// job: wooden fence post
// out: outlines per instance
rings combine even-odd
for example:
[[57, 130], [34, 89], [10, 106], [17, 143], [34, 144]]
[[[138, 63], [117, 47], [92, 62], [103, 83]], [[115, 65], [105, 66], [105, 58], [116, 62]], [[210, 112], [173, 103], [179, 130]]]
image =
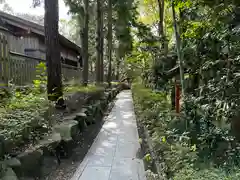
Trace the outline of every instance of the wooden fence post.
[[1, 87], [7, 87], [8, 85], [8, 80], [9, 80], [8, 78], [10, 74], [9, 69], [9, 53], [7, 40], [6, 36], [5, 36], [2, 34], [0, 34], [0, 79]]

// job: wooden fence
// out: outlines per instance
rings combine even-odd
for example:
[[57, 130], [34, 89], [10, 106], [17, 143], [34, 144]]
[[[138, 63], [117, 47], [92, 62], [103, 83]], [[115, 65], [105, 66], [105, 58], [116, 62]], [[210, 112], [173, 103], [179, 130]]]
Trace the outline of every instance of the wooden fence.
[[[44, 60], [28, 56], [14, 52], [9, 51], [8, 47], [8, 43], [6, 37], [0, 33], [0, 85], [6, 87], [9, 82], [18, 85], [23, 85], [30, 84], [35, 80], [37, 79], [36, 74], [37, 76], [37, 70], [36, 68], [39, 63], [44, 62], [46, 62]], [[64, 82], [68, 82], [74, 79], [79, 82], [81, 81], [82, 74], [82, 70], [79, 68], [72, 66], [64, 64], [62, 64], [62, 70], [63, 80]], [[90, 75], [90, 81], [94, 80], [91, 74]]]
[[32, 81], [36, 79], [36, 67], [41, 61], [41, 60], [30, 57], [28, 57], [24, 55], [12, 52], [9, 52], [8, 65], [8, 71], [9, 71], [7, 79], [9, 80], [7, 81], [17, 85], [23, 85], [31, 83]]
[[7, 63], [9, 58], [8, 55], [9, 57], [8, 50], [9, 52], [8, 47], [8, 45], [6, 37], [4, 35], [0, 34], [0, 80], [1, 86], [5, 87], [6, 86], [6, 82], [8, 82], [8, 63]]

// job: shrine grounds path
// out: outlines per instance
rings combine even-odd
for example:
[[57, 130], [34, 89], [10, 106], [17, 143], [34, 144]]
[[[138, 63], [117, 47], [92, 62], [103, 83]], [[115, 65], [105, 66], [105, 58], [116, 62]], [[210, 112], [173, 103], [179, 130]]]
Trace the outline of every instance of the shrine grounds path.
[[136, 119], [133, 107], [132, 95], [130, 90], [126, 90], [117, 95], [117, 99], [113, 108], [110, 114], [106, 117], [105, 122], [101, 130], [92, 145], [84, 159], [77, 169], [73, 176], [70, 180], [146, 180], [144, 167], [143, 160], [138, 158], [140, 151], [140, 147]]

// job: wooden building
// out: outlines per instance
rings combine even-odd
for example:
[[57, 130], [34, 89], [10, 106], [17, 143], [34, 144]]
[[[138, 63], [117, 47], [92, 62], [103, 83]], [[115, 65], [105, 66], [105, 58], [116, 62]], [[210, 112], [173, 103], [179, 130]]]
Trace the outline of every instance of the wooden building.
[[[40, 59], [45, 60], [45, 55], [46, 49], [44, 41], [44, 26], [29, 21], [0, 11], [0, 33], [6, 36], [8, 42], [9, 50], [10, 52], [17, 53], [23, 55]], [[62, 63], [68, 65], [79, 68], [82, 64], [80, 56], [81, 48], [74, 43], [69, 40], [65, 37], [59, 34], [60, 39], [61, 57]]]

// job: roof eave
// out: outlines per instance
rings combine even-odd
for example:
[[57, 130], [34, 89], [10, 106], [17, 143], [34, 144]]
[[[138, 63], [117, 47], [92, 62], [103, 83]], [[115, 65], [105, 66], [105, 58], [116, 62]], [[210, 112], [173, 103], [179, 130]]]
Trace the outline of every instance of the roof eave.
[[[27, 30], [29, 30], [34, 33], [41, 36], [45, 36], [44, 30], [44, 26], [40, 25], [30, 21], [14, 16], [10, 14], [5, 13], [1, 11], [0, 12], [0, 16], [4, 18], [7, 23], [13, 26], [14, 26]], [[59, 34], [60, 40], [60, 44], [61, 42], [63, 46], [64, 45], [73, 49], [79, 53], [81, 52], [81, 47], [80, 47], [65, 37], [63, 35]]]

